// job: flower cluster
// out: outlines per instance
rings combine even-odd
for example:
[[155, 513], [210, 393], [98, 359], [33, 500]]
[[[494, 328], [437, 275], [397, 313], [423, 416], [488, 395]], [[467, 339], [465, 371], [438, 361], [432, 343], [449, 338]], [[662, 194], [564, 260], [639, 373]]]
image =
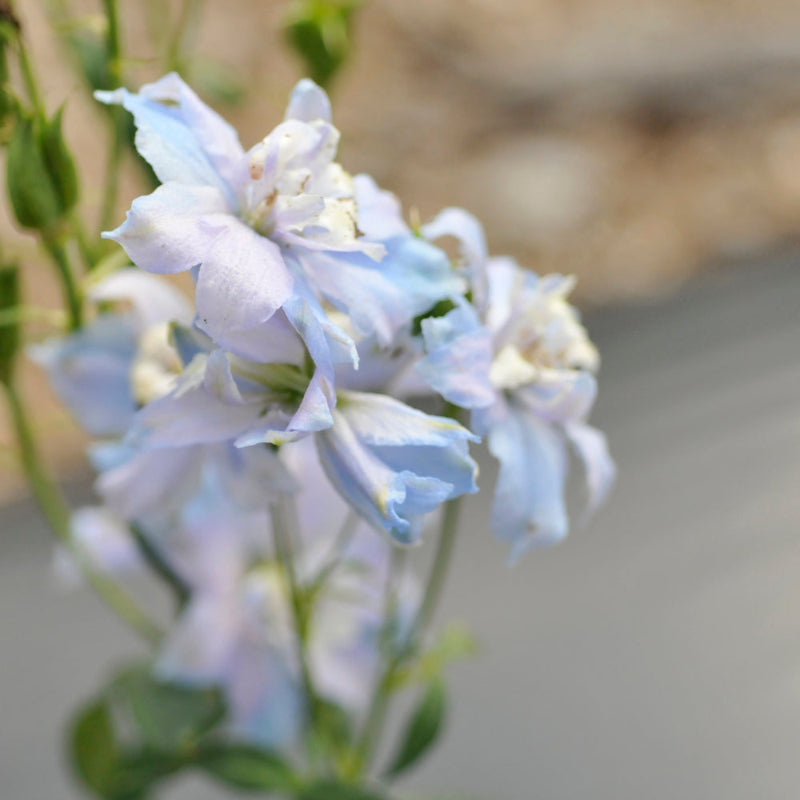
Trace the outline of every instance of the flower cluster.
[[[584, 463], [592, 508], [602, 501], [615, 475], [602, 434], [585, 423], [595, 397], [598, 355], [568, 298], [573, 280], [558, 275], [536, 276], [507, 258], [489, 258], [481, 224], [464, 210], [450, 208], [416, 230], [405, 223], [397, 200], [366, 175], [351, 177], [336, 160], [338, 140], [327, 95], [308, 79], [294, 89], [283, 122], [247, 152], [230, 126], [199, 100], [177, 75], [171, 74], [137, 92], [97, 92], [101, 102], [123, 105], [135, 117], [137, 147], [162, 184], [134, 202], [123, 225], [104, 235], [120, 244], [138, 269], [121, 270], [94, 286], [91, 296], [102, 310], [83, 330], [35, 350], [59, 394], [88, 431], [102, 439], [90, 449], [102, 506], [79, 511], [72, 520], [75, 541], [100, 571], [135, 570], [146, 553], [181, 595], [181, 611], [160, 646], [154, 668], [160, 675], [192, 685], [220, 685], [229, 703], [231, 734], [266, 745], [281, 745], [298, 736], [303, 669], [294, 646], [291, 581], [319, 589], [308, 632], [310, 676], [322, 697], [356, 712], [363, 707], [376, 667], [384, 606], [383, 587], [393, 547], [420, 542], [427, 517], [446, 502], [477, 491], [477, 468], [468, 446], [484, 439], [499, 464], [491, 522], [496, 535], [509, 544], [512, 560], [531, 547], [560, 540], [568, 531], [564, 494], [570, 448]], [[184, 271], [194, 279], [193, 303], [158, 276]], [[395, 609], [400, 632], [416, 592], [410, 584]], [[279, 567], [288, 532], [295, 576]], [[452, 259], [440, 245], [454, 238], [458, 255]]]

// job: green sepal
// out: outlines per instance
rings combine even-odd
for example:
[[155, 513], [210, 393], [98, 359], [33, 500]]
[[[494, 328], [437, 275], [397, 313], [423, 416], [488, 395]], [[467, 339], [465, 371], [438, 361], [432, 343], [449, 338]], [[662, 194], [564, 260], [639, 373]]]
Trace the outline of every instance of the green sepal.
[[300, 779], [283, 757], [275, 753], [247, 745], [231, 743], [205, 744], [197, 753], [195, 763], [202, 770], [215, 779], [231, 787], [246, 791], [295, 793], [300, 785]]
[[74, 160], [67, 146], [63, 136], [62, 125], [64, 106], [63, 103], [52, 118], [43, 123], [41, 138], [41, 146], [61, 216], [66, 215], [75, 205], [78, 199], [78, 179]]
[[429, 683], [418, 706], [413, 713], [403, 735], [400, 745], [384, 776], [392, 777], [407, 769], [421, 758], [435, 742], [442, 730], [446, 712], [446, 694], [444, 684], [439, 677]]
[[[8, 385], [12, 382], [16, 357], [20, 343], [20, 335], [19, 320], [14, 320], [0, 326], [0, 383]], [[18, 308], [20, 299], [19, 280], [19, 268], [15, 265], [0, 266], [0, 311], [11, 311]]]
[[138, 666], [123, 671], [111, 684], [111, 697], [125, 710], [129, 712], [144, 746], [160, 752], [170, 753], [190, 751], [201, 737], [221, 721], [225, 713], [225, 706], [220, 692], [216, 689], [187, 687], [161, 681], [154, 677], [147, 666]]

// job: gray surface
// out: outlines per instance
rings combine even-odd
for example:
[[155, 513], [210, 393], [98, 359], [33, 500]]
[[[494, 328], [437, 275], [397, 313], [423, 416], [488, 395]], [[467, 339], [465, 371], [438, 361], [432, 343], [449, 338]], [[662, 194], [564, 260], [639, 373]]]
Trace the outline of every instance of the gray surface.
[[[512, 570], [504, 566], [505, 551], [487, 534], [488, 495], [471, 503], [443, 615], [468, 621], [484, 643], [481, 658], [453, 670], [454, 703], [448, 735], [437, 753], [408, 783], [409, 788], [453, 789], [484, 800], [745, 799], [795, 798], [800, 780], [800, 381], [800, 254], [793, 253], [758, 267], [720, 271], [672, 300], [645, 308], [608, 312], [589, 321], [605, 360], [595, 422], [608, 432], [621, 476], [611, 502], [588, 529], [575, 531], [562, 547], [531, 555]], [[58, 771], [60, 731], [66, 714], [119, 656], [136, 652], [136, 646], [88, 595], [56, 593], [48, 576], [49, 544], [41, 525], [23, 503], [0, 512], [0, 771], [2, 800], [54, 800], [75, 796]], [[166, 794], [171, 798], [203, 800], [222, 795], [190, 780]]]

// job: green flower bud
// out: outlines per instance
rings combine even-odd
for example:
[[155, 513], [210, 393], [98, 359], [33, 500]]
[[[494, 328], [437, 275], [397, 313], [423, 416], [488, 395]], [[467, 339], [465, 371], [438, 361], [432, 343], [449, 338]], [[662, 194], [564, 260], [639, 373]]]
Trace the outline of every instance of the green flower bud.
[[297, 52], [303, 60], [309, 76], [321, 86], [327, 86], [343, 64], [349, 54], [350, 44], [351, 16], [361, 0], [299, 0], [290, 7], [286, 22], [286, 36], [289, 43]]
[[51, 119], [45, 122], [42, 130], [41, 145], [62, 215], [67, 213], [74, 207], [78, 197], [78, 179], [74, 161], [64, 139], [62, 131], [62, 121], [64, 106], [62, 105]]
[[9, 142], [7, 157], [7, 187], [16, 219], [22, 227], [35, 229], [46, 233], [52, 231], [76, 203], [78, 191], [77, 176], [73, 160], [64, 141], [61, 128], [63, 106], [50, 121], [37, 118], [23, 117], [19, 119]]

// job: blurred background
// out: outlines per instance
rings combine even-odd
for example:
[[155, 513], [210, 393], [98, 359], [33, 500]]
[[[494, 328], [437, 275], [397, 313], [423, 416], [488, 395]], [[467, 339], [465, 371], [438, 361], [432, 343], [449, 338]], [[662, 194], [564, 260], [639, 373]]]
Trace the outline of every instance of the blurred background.
[[[532, 555], [508, 572], [503, 551], [487, 534], [488, 496], [476, 499], [443, 615], [463, 617], [485, 642], [481, 657], [457, 671], [451, 729], [440, 750], [407, 786], [451, 796], [505, 800], [536, 798], [783, 798], [795, 796], [800, 770], [800, 378], [800, 5], [790, 0], [373, 0], [355, 14], [352, 56], [333, 84], [334, 120], [342, 132], [341, 162], [352, 172], [367, 171], [426, 221], [445, 205], [462, 206], [482, 218], [493, 254], [508, 253], [537, 271], [577, 274], [576, 298], [605, 360], [594, 422], [608, 433], [621, 478], [610, 503], [591, 527], [575, 530], [563, 547]], [[118, 656], [136, 649], [87, 595], [60, 595], [49, 576], [49, 542], [14, 470], [10, 434], [0, 421], [0, 639], [0, 775], [8, 798], [77, 797], [60, 773], [59, 736], [65, 715]], [[303, 71], [281, 37], [287, 3], [207, 0], [196, 38], [195, 82], [251, 146], [279, 121], [288, 93]], [[42, 2], [26, 0], [20, 10], [53, 108], [66, 97], [68, 138], [80, 160], [87, 206], [100, 202], [97, 132], [102, 120], [68, 69]], [[49, 397], [42, 375], [30, 369], [27, 394], [39, 407], [49, 457], [77, 496], [88, 497], [90, 481], [77, 428]], [[34, 257], [34, 242], [14, 231], [7, 206], [0, 207], [0, 237], [31, 266], [25, 279], [43, 304], [58, 296]], [[145, 43], [153, 5], [129, 3], [125, 21], [134, 72], [142, 80], [156, 78]], [[175, 787], [175, 798], [222, 796], [191, 783]], [[141, 189], [131, 168], [117, 217]], [[70, 4], [82, 14], [98, 12], [89, 1]]]

